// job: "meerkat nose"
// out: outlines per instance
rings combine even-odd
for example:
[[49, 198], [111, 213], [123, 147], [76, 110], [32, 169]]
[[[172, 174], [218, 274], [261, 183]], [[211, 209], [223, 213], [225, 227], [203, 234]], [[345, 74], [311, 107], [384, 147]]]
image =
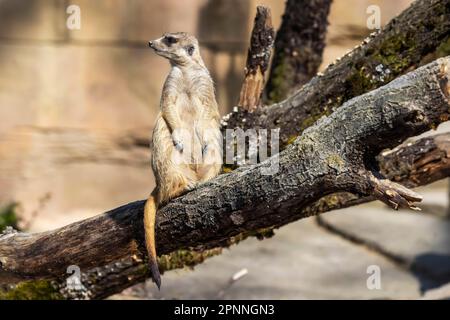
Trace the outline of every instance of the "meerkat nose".
[[153, 46], [153, 42], [152, 41], [148, 41], [150, 42], [148, 43], [150, 48], [154, 47]]

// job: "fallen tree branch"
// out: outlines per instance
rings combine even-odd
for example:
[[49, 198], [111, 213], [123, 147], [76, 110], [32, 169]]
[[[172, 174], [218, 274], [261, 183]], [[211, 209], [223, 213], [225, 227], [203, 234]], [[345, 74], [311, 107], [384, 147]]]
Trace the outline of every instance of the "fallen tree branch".
[[304, 84], [308, 82], [317, 72], [322, 61], [322, 56], [325, 45], [325, 40], [328, 24], [327, 20], [332, 0], [287, 0], [286, 6], [281, 25], [277, 33], [275, 44], [275, 50], [270, 72], [270, 76], [266, 88], [266, 95], [271, 103], [279, 102], [285, 99]]
[[258, 6], [251, 37], [250, 46], [248, 52], [245, 71], [245, 78], [240, 93], [238, 105], [245, 110], [252, 112], [259, 106], [261, 97], [265, 82], [265, 73], [269, 65], [274, 39], [274, 30], [272, 24], [271, 12], [269, 8], [262, 6]]
[[[282, 152], [259, 164], [241, 168], [223, 175], [172, 201], [160, 210], [157, 219], [157, 242], [160, 254], [174, 254], [189, 250], [205, 250], [229, 245], [244, 234], [250, 234], [262, 228], [278, 227], [310, 215], [302, 210], [328, 194], [345, 191], [365, 196], [371, 196], [409, 206], [411, 200], [419, 200], [418, 195], [397, 185], [374, 176], [372, 170], [375, 155], [382, 149], [392, 147], [408, 137], [421, 133], [447, 119], [449, 110], [449, 80], [450, 57], [439, 60], [414, 71], [381, 88], [349, 101], [329, 117], [323, 119], [303, 133], [295, 142]], [[128, 275], [129, 281], [120, 288], [132, 284], [134, 279], [142, 280], [146, 275], [146, 268], [139, 262], [144, 256], [142, 214], [144, 201], [137, 201], [92, 218], [78, 222], [56, 230], [38, 234], [9, 234], [0, 238], [0, 279], [2, 283], [31, 279], [65, 278], [68, 265], [77, 265], [83, 270], [90, 270], [127, 260], [134, 260], [140, 266], [128, 268], [137, 272]], [[265, 175], [263, 171], [270, 166], [279, 166], [277, 174]], [[374, 191], [386, 188], [381, 195]]]
[[256, 129], [260, 128], [271, 129], [280, 128], [280, 147], [283, 148], [295, 139], [302, 131], [310, 126], [323, 116], [328, 115], [341, 106], [346, 101], [383, 85], [414, 67], [428, 54], [434, 52], [444, 40], [450, 36], [450, 7], [447, 0], [418, 0], [402, 13], [388, 24], [378, 33], [365, 40], [362, 44], [327, 68], [322, 75], [318, 75], [285, 101], [257, 110], [253, 113], [235, 112], [226, 117], [227, 128], [239, 127]]

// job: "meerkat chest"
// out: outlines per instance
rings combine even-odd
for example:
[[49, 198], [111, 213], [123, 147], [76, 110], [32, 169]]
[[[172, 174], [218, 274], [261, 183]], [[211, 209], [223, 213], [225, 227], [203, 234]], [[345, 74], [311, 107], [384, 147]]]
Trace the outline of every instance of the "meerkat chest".
[[172, 85], [172, 91], [171, 95], [176, 99], [175, 107], [181, 121], [190, 126], [195, 126], [199, 124], [199, 122], [207, 111], [208, 105], [208, 97], [210, 94], [211, 87], [209, 79], [204, 76], [205, 75], [193, 73], [192, 75], [181, 74], [174, 78], [174, 85]]
[[178, 92], [177, 99], [178, 100], [176, 105], [177, 109], [177, 113], [179, 114], [181, 121], [190, 124], [194, 125], [202, 117], [202, 113], [205, 109], [200, 98], [199, 97], [192, 88], [184, 88]]

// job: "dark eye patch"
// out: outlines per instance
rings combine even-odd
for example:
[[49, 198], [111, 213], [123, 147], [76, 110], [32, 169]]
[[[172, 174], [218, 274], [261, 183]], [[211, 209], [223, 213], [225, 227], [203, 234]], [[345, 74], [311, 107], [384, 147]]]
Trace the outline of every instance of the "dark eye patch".
[[178, 42], [178, 39], [172, 36], [165, 36], [165, 42], [170, 45], [174, 44]]
[[193, 55], [195, 48], [195, 47], [191, 45], [189, 46], [188, 46], [185, 48], [188, 54], [191, 56]]

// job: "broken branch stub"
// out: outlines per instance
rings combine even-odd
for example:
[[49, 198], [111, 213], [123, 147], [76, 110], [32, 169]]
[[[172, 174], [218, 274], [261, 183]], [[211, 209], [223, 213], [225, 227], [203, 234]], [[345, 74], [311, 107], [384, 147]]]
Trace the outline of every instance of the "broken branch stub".
[[272, 49], [274, 41], [274, 30], [272, 23], [271, 12], [269, 8], [262, 6], [258, 6], [253, 29], [251, 36], [250, 46], [248, 51], [244, 81], [241, 88], [238, 105], [245, 110], [252, 112], [259, 106], [265, 82], [265, 74], [268, 68]]

